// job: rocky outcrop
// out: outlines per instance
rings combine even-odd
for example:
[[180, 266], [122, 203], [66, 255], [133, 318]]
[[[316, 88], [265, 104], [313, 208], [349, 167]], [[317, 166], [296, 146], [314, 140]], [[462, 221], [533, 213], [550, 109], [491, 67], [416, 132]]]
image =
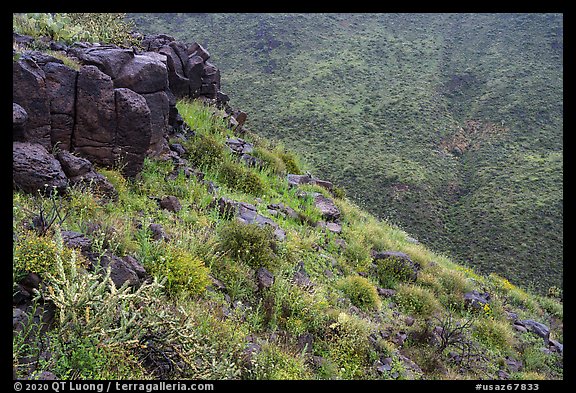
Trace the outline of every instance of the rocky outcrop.
[[[173, 37], [158, 35], [143, 38], [144, 51], [108, 45], [78, 43], [68, 47], [60, 44], [56, 49], [78, 62], [79, 69], [71, 68], [58, 58], [38, 51], [25, 51], [13, 65], [13, 141], [37, 143], [49, 150], [56, 146], [61, 150], [72, 152], [96, 164], [109, 167], [120, 164], [126, 177], [135, 177], [141, 170], [145, 156], [156, 156], [169, 151], [167, 137], [173, 129], [181, 127], [182, 121], [176, 108], [176, 99], [184, 97], [203, 98], [222, 106], [229, 100], [220, 90], [220, 71], [208, 61], [210, 55], [201, 45], [177, 42]], [[27, 44], [24, 36], [14, 36], [22, 46]], [[228, 113], [233, 111], [226, 106]]]
[[466, 307], [474, 308], [477, 309], [482, 310], [485, 305], [490, 303], [490, 294], [486, 293], [482, 293], [482, 294], [475, 290], [464, 294], [464, 303]]
[[50, 132], [51, 128], [50, 115], [50, 103], [46, 83], [46, 77], [44, 72], [36, 62], [31, 57], [25, 57], [20, 60], [13, 63], [13, 102], [18, 104], [24, 109], [28, 116], [26, 127], [23, 131], [25, 141], [35, 142], [40, 144], [47, 148], [51, 148], [51, 143]]
[[170, 89], [176, 97], [190, 97], [195, 98], [201, 96], [218, 101], [221, 105], [227, 101], [227, 96], [220, 92], [221, 79], [219, 70], [209, 61], [210, 55], [207, 50], [197, 43], [188, 44], [175, 41], [175, 38], [164, 34], [158, 35], [151, 35], [144, 38], [142, 44], [145, 50], [158, 53], [165, 56], [168, 75], [168, 81]]
[[13, 103], [13, 141], [25, 141], [24, 133], [25, 127], [28, 117], [27, 112], [19, 104]]

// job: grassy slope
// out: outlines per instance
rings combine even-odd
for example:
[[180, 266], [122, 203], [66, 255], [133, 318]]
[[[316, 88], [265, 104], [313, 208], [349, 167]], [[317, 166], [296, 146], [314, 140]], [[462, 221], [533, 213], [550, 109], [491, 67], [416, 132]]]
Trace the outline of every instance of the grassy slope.
[[[328, 178], [347, 188], [349, 195], [360, 205], [380, 217], [390, 219], [427, 244], [485, 272], [498, 272], [516, 283], [545, 293], [550, 286], [562, 286], [563, 235], [562, 95], [562, 18], [556, 15], [421, 14], [373, 14], [369, 15], [311, 14], [149, 14], [131, 16], [141, 31], [169, 33], [185, 41], [197, 41], [206, 46], [222, 73], [224, 90], [233, 98], [233, 105], [249, 112], [249, 124], [266, 136], [277, 138], [300, 153], [318, 175]], [[472, 147], [457, 158], [442, 146], [471, 118], [485, 125], [501, 126], [506, 131], [472, 137]]]
[[[40, 263], [42, 255], [27, 250], [25, 244], [35, 244], [36, 235], [24, 229], [42, 204], [49, 209], [51, 201], [13, 192], [15, 274], [24, 273], [22, 266], [39, 273], [50, 287], [41, 291], [43, 298], [59, 299], [56, 323], [47, 335], [34, 335], [34, 325], [25, 330], [34, 341], [32, 346], [22, 333], [13, 335], [13, 360], [19, 377], [27, 377], [27, 357], [46, 349], [52, 357], [37, 364], [38, 371], [49, 370], [62, 379], [77, 377], [93, 379], [154, 378], [152, 358], [161, 363], [171, 358], [174, 370], [160, 374], [163, 378], [224, 379], [438, 379], [495, 378], [507, 355], [524, 363], [524, 369], [510, 373], [513, 379], [562, 379], [561, 355], [542, 353], [542, 340], [532, 334], [515, 332], [506, 312], [516, 313], [520, 319], [534, 319], [551, 327], [551, 338], [563, 341], [562, 302], [523, 291], [497, 275], [483, 276], [410, 240], [404, 231], [363, 211], [348, 199], [334, 198], [342, 213], [343, 233], [337, 237], [307, 223], [288, 218], [275, 219], [288, 234], [285, 241], [274, 246], [275, 257], [260, 252], [270, 246], [249, 241], [237, 249], [223, 246], [244, 232], [226, 232], [230, 224], [211, 206], [212, 196], [201, 181], [181, 175], [171, 182], [163, 180], [173, 169], [170, 161], [147, 160], [139, 180], [125, 181], [116, 169], [100, 170], [120, 192], [118, 202], [101, 201], [89, 190], [74, 189], [60, 201], [59, 213], [69, 213], [61, 228], [88, 233], [88, 223], [101, 229], [90, 234], [96, 252], [108, 249], [120, 256], [133, 255], [161, 281], [167, 273], [169, 280], [163, 288], [154, 283], [145, 284], [135, 296], [127, 288], [117, 291], [102, 283], [102, 277], [77, 271], [70, 253], [56, 251], [56, 264], [69, 267], [58, 272]], [[268, 215], [266, 204], [283, 202], [314, 222], [320, 218], [309, 198], [301, 199], [288, 186], [279, 160], [270, 159], [267, 170], [247, 170], [261, 180], [244, 192], [222, 172], [246, 171], [244, 165], [235, 161], [224, 145], [225, 138], [232, 135], [218, 115], [197, 102], [178, 102], [179, 111], [197, 135], [180, 142], [191, 152], [204, 140], [212, 141], [213, 155], [199, 155], [205, 178], [219, 185], [219, 195], [255, 204], [263, 215]], [[415, 283], [393, 274], [377, 274], [370, 269], [372, 249], [402, 251], [422, 267]], [[442, 347], [430, 340], [430, 329], [437, 325], [449, 327], [448, 318], [472, 324], [462, 330], [461, 342], [474, 354], [459, 365], [450, 361], [450, 351], [458, 351], [457, 346]], [[184, 281], [177, 281], [179, 271], [162, 269], [176, 262], [181, 254], [203, 265], [225, 288], [213, 284], [203, 290], [199, 270], [184, 271]], [[488, 291], [492, 296], [490, 306], [476, 312], [463, 307], [463, 293], [471, 290]], [[284, 149], [253, 134], [246, 137], [270, 157], [281, 157]], [[264, 264], [275, 276], [274, 285], [263, 291], [257, 290], [255, 270]], [[183, 208], [177, 213], [161, 210], [150, 197], [178, 196]], [[153, 241], [147, 228], [150, 222], [161, 224], [172, 239], [168, 242]], [[294, 284], [292, 275], [302, 265], [313, 284], [313, 291]], [[57, 233], [48, 233], [40, 242], [47, 251], [59, 243]], [[390, 357], [392, 369], [377, 373], [374, 361]], [[397, 290], [390, 299], [376, 295], [377, 285]], [[307, 334], [314, 338], [309, 354], [297, 342]], [[247, 362], [246, 352], [253, 342], [262, 349]], [[403, 344], [393, 343], [398, 332], [407, 332], [408, 338]], [[307, 190], [328, 193], [320, 188], [307, 186]], [[312, 355], [323, 357], [315, 367]], [[421, 369], [413, 368], [406, 358], [416, 363]], [[414, 324], [407, 323], [407, 316], [415, 317]], [[252, 249], [252, 258], [244, 252]], [[342, 248], [339, 238], [347, 243]]]

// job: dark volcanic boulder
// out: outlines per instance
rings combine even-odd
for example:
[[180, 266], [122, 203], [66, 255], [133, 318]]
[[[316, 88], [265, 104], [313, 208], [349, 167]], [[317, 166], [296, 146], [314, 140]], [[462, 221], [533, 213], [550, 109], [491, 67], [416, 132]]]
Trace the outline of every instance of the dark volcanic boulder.
[[128, 177], [133, 177], [139, 173], [142, 169], [145, 156], [149, 146], [152, 133], [151, 116], [149, 108], [144, 97], [127, 88], [119, 88], [114, 90], [115, 95], [116, 111], [119, 115], [117, 119], [117, 133], [115, 142], [115, 146], [118, 157], [124, 164], [123, 173]]
[[262, 290], [266, 288], [270, 288], [273, 284], [275, 279], [274, 275], [264, 267], [259, 267], [256, 273], [256, 277], [259, 290]]
[[[190, 83], [189, 79], [185, 76], [182, 62], [180, 58], [172, 46], [173, 45], [167, 45], [158, 51], [166, 57], [169, 87], [173, 94], [180, 98], [189, 95], [190, 89], [189, 87]], [[178, 43], [171, 43], [176, 45]]]
[[148, 35], [143, 38], [141, 43], [142, 47], [149, 51], [156, 51], [173, 41], [175, 41], [174, 37], [164, 34], [157, 34], [155, 35]]
[[69, 248], [78, 249], [82, 252], [89, 252], [92, 246], [92, 241], [81, 233], [72, 231], [61, 231], [61, 234], [64, 245]]
[[59, 161], [47, 151], [45, 147], [38, 143], [20, 142], [13, 142], [13, 186], [29, 193], [35, 193], [39, 190], [42, 192], [49, 192], [54, 188], [60, 193], [64, 193], [68, 185], [68, 181]]
[[25, 136], [24, 136], [26, 121], [27, 123], [28, 116], [27, 112], [17, 103], [13, 103], [13, 141], [24, 141]]
[[73, 130], [75, 114], [75, 104], [77, 71], [63, 64], [52, 62], [48, 62], [41, 68], [45, 71], [47, 92], [50, 102], [50, 113], [51, 127], [50, 136], [52, 145], [59, 144], [60, 149], [69, 150], [71, 147], [71, 139]]
[[50, 149], [50, 103], [48, 96], [44, 72], [32, 59], [26, 58], [13, 63], [13, 102], [17, 103], [25, 110], [28, 115], [28, 120], [24, 136], [26, 141], [35, 142], [39, 143]]
[[75, 156], [75, 155], [67, 151], [61, 151], [57, 153], [56, 157], [60, 163], [67, 177], [71, 178], [85, 174], [92, 171], [92, 163], [88, 160], [84, 158]]
[[117, 200], [118, 194], [113, 185], [102, 175], [94, 171], [92, 163], [88, 160], [84, 158], [75, 156], [75, 155], [67, 151], [60, 151], [56, 156], [61, 165], [64, 172], [69, 179], [69, 185], [71, 186], [78, 185], [89, 188], [94, 192], [99, 195], [112, 200]]
[[475, 290], [464, 294], [464, 302], [465, 306], [474, 308], [478, 309], [482, 309], [485, 305], [490, 303], [490, 296], [487, 292], [482, 294]]
[[104, 46], [95, 46], [87, 48], [83, 48], [79, 47], [71, 49], [69, 53], [78, 58], [81, 63], [85, 65], [95, 66], [104, 73], [114, 78], [119, 76], [126, 64], [130, 62], [135, 56], [133, 49], [124, 49], [109, 45]]
[[286, 232], [273, 220], [258, 213], [256, 207], [253, 205], [248, 203], [235, 201], [224, 197], [221, 197], [215, 202], [220, 215], [227, 219], [230, 219], [234, 217], [240, 222], [246, 224], [255, 224], [261, 227], [268, 225], [273, 228], [273, 232], [278, 241], [283, 241], [286, 237]]
[[314, 197], [314, 201], [315, 205], [320, 211], [323, 218], [327, 221], [337, 221], [340, 217], [340, 211], [332, 199], [326, 197], [321, 194], [316, 194]]
[[114, 255], [107, 250], [94, 264], [100, 266], [105, 269], [110, 269], [110, 277], [117, 288], [119, 288], [126, 283], [130, 286], [137, 286], [140, 284], [140, 280], [131, 260], [126, 261], [126, 260]]
[[161, 200], [160, 203], [160, 207], [163, 209], [173, 212], [177, 212], [181, 210], [181, 205], [177, 197], [173, 196], [167, 196]]
[[82, 109], [77, 111], [73, 139], [74, 151], [87, 158], [94, 163], [110, 166], [115, 165], [118, 155], [114, 148], [117, 120], [114, 88], [112, 80], [109, 76], [100, 71], [96, 66], [83, 66], [79, 72], [77, 83], [77, 107]]
[[168, 76], [166, 64], [166, 57], [160, 53], [152, 52], [146, 52], [146, 53], [135, 55], [127, 62], [126, 62], [118, 73], [112, 76], [116, 88], [124, 87], [128, 88], [140, 94], [152, 93], [165, 90], [168, 86]]
[[156, 156], [165, 149], [168, 149], [165, 137], [166, 132], [168, 129], [171, 106], [170, 106], [168, 94], [164, 90], [149, 94], [142, 94], [150, 110], [150, 117], [151, 131], [149, 143], [147, 150], [147, 155]]
[[288, 185], [292, 187], [296, 187], [300, 185], [309, 184], [313, 181], [311, 176], [307, 174], [303, 175], [291, 174], [287, 174]]
[[532, 320], [529, 319], [525, 320], [517, 320], [514, 324], [525, 327], [529, 331], [535, 334], [544, 339], [545, 343], [548, 344], [550, 336], [550, 328], [547, 326], [539, 322]]

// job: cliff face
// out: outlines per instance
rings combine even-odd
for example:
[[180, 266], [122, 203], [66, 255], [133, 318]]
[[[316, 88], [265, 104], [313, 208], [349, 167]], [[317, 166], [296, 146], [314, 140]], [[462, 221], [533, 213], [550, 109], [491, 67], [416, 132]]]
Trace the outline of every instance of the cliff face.
[[[58, 45], [59, 52], [79, 63], [78, 70], [66, 65], [60, 58], [37, 51], [26, 52], [13, 65], [13, 88], [14, 114], [13, 141], [36, 143], [50, 151], [56, 147], [86, 158], [95, 164], [107, 167], [121, 165], [126, 176], [133, 177], [141, 171], [144, 158], [169, 153], [166, 137], [183, 124], [175, 106], [176, 99], [186, 97], [204, 99], [231, 110], [226, 104], [228, 97], [220, 91], [220, 71], [208, 61], [210, 56], [206, 50], [196, 43], [190, 44], [181, 43], [166, 35], [148, 36], [143, 41], [144, 52], [110, 45], [97, 45], [79, 44], [68, 47]], [[22, 37], [15, 37], [22, 42]]]

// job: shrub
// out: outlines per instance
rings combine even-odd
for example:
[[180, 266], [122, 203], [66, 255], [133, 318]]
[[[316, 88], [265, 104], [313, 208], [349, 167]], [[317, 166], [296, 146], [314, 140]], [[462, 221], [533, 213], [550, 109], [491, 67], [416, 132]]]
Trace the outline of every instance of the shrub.
[[490, 318], [482, 318], [474, 322], [474, 326], [473, 337], [485, 346], [496, 351], [504, 351], [509, 350], [513, 342], [514, 335], [512, 330], [508, 321], [501, 321]]
[[262, 351], [255, 357], [254, 361], [253, 378], [257, 379], [276, 380], [287, 380], [310, 379], [312, 374], [305, 363], [305, 358], [296, 354], [291, 354], [282, 349], [278, 346], [274, 344], [267, 344], [262, 347]]
[[264, 183], [258, 174], [254, 171], [250, 169], [233, 162], [225, 161], [220, 166], [218, 170], [218, 180], [232, 190], [244, 192], [253, 195], [258, 196], [263, 194], [265, 189]]
[[247, 265], [239, 263], [235, 263], [227, 258], [223, 258], [220, 260], [216, 261], [212, 267], [217, 279], [221, 280], [226, 287], [226, 291], [233, 301], [240, 300], [251, 300], [257, 289], [257, 287], [252, 269]]
[[62, 252], [65, 258], [70, 258], [71, 249], [63, 248], [60, 252], [55, 242], [51, 238], [39, 236], [33, 232], [29, 232], [15, 245], [14, 254], [14, 268], [17, 277], [22, 276], [29, 272], [35, 273], [43, 276], [47, 273], [54, 272], [54, 264], [57, 256]]
[[275, 243], [273, 233], [271, 227], [267, 226], [261, 227], [255, 224], [244, 224], [234, 220], [226, 223], [220, 228], [219, 235], [221, 250], [236, 260], [243, 262], [254, 268], [258, 268], [262, 266], [269, 268], [275, 265], [277, 257], [274, 253], [272, 248]]
[[425, 288], [420, 287], [416, 285], [400, 284], [398, 287], [395, 297], [396, 302], [405, 313], [418, 315], [424, 317], [431, 317], [435, 312], [441, 308], [441, 306], [439, 302], [431, 291]]
[[263, 147], [256, 147], [252, 154], [263, 161], [266, 167], [267, 167], [274, 173], [278, 175], [286, 172], [286, 166], [282, 158], [273, 152]]
[[266, 188], [264, 183], [258, 174], [252, 170], [245, 169], [240, 183], [238, 187], [239, 190], [246, 193], [257, 196], [264, 194]]
[[410, 265], [406, 261], [392, 257], [376, 260], [376, 273], [381, 285], [388, 288], [395, 288], [398, 282], [403, 283], [413, 281], [414, 272]]
[[210, 270], [206, 267], [202, 261], [192, 256], [188, 251], [174, 246], [169, 246], [163, 254], [149, 266], [151, 274], [162, 277], [166, 277], [166, 288], [169, 294], [174, 295], [181, 294], [187, 296], [196, 296], [202, 294], [210, 282], [209, 275]]
[[365, 267], [368, 266], [371, 260], [369, 248], [366, 244], [364, 236], [361, 232], [357, 231], [351, 231], [347, 234], [346, 241], [346, 247], [343, 252], [344, 258], [355, 268]]
[[239, 186], [241, 182], [244, 173], [244, 169], [239, 165], [229, 161], [226, 161], [220, 165], [218, 173], [218, 180], [225, 185], [231, 189], [236, 190]]
[[299, 160], [296, 155], [292, 152], [282, 150], [278, 152], [279, 156], [284, 163], [287, 172], [293, 174], [302, 174], [302, 170], [300, 168]]
[[363, 320], [342, 312], [337, 316], [337, 320], [329, 326], [323, 339], [319, 346], [321, 347], [326, 346], [326, 351], [328, 360], [333, 361], [338, 368], [339, 372], [339, 377], [343, 379], [361, 379], [365, 377], [370, 358], [371, 348], [367, 338], [370, 332], [367, 324]]
[[342, 279], [339, 284], [339, 287], [351, 301], [356, 306], [364, 310], [368, 310], [379, 309], [381, 302], [375, 287], [369, 280], [361, 276], [349, 276]]
[[332, 190], [332, 194], [337, 198], [342, 199], [346, 197], [346, 191], [343, 187], [335, 185], [334, 185]]
[[224, 157], [223, 144], [217, 140], [215, 136], [208, 134], [198, 134], [184, 143], [187, 153], [186, 155], [191, 164], [197, 167], [204, 168], [210, 168], [222, 161]]
[[[230, 360], [229, 351], [216, 348], [207, 335], [201, 332], [194, 314], [181, 307], [167, 307], [167, 299], [162, 293], [162, 283], [156, 279], [145, 282], [136, 289], [126, 286], [117, 289], [110, 277], [110, 269], [104, 275], [75, 268], [75, 252], [70, 259], [64, 259], [57, 255], [55, 274], [48, 276], [51, 286], [41, 289], [42, 300], [53, 302], [56, 309], [56, 321], [51, 339], [45, 342], [47, 352], [63, 343], [69, 347], [61, 347], [68, 360], [59, 364], [61, 374], [67, 375], [67, 361], [73, 359], [76, 364], [82, 364], [83, 374], [94, 376], [94, 366], [89, 362], [93, 360], [97, 363], [104, 366], [95, 379], [149, 378], [151, 373], [156, 379], [229, 379], [238, 375], [237, 367]], [[41, 367], [45, 370], [52, 370], [58, 358], [54, 357]], [[74, 356], [69, 349], [81, 351]], [[136, 358], [140, 359], [139, 363], [134, 362]], [[90, 347], [95, 343], [97, 348]]]
[[89, 41], [115, 44], [121, 46], [131, 46], [140, 44], [137, 38], [133, 37], [131, 33], [134, 27], [133, 22], [127, 19], [125, 13], [69, 13], [64, 16], [68, 17], [73, 25], [77, 26], [79, 30], [84, 35], [85, 39]]

